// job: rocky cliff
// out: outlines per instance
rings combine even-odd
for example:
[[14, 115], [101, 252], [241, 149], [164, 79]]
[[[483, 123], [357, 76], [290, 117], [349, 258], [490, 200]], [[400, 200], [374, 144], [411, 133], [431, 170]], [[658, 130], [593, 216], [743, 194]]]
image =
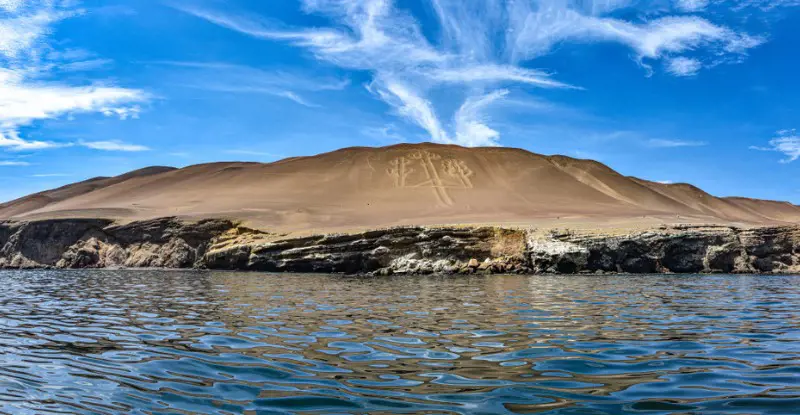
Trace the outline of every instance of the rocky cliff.
[[138, 222], [124, 225], [116, 225], [111, 220], [93, 219], [74, 219], [0, 223], [0, 268], [38, 268], [45, 267], [68, 268], [147, 267], [182, 268], [203, 267], [206, 249], [215, 238], [235, 227], [232, 222], [213, 220], [188, 223], [169, 218], [155, 220]]
[[363, 233], [292, 238], [245, 228], [227, 220], [209, 220], [188, 223], [171, 217], [119, 225], [107, 220], [74, 219], [0, 223], [0, 268], [86, 268], [131, 267], [197, 268], [278, 272], [312, 272], [365, 274], [562, 273], [800, 273], [800, 227], [771, 227], [744, 229], [719, 226], [676, 226], [632, 232], [608, 231], [582, 232], [533, 229], [509, 229], [482, 227], [411, 227], [376, 230]]

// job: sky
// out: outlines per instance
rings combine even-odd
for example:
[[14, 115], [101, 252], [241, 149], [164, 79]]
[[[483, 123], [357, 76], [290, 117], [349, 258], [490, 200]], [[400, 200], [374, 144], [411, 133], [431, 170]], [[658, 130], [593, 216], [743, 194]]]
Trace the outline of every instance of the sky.
[[718, 196], [739, 195], [800, 203], [800, 34], [800, 0], [605, 0], [0, 0], [0, 202], [95, 176], [109, 176], [152, 165], [184, 166], [215, 161], [274, 161], [286, 157], [316, 154], [350, 146], [376, 146], [427, 141], [473, 146], [504, 146], [598, 160], [626, 175], [662, 182], [690, 182]]

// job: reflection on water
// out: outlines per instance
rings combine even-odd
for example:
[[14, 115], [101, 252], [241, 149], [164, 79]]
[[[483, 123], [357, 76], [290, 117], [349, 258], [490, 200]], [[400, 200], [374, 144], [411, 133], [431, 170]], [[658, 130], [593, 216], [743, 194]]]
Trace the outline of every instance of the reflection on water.
[[575, 277], [531, 276], [350, 278], [336, 276], [136, 271], [40, 271], [32, 272], [0, 272], [0, 413], [20, 414], [65, 413], [105, 414], [266, 413], [610, 414], [625, 413], [797, 413], [800, 401], [800, 277], [702, 276]]

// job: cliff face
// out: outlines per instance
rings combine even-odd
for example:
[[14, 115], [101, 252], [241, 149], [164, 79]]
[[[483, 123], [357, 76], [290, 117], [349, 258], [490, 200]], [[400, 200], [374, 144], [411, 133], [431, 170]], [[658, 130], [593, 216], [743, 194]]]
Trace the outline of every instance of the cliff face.
[[92, 219], [51, 220], [31, 222], [12, 222], [0, 223], [0, 268], [38, 268], [45, 267], [68, 268], [143, 267], [184, 268], [202, 267], [204, 255], [208, 244], [222, 233], [234, 227], [229, 221], [210, 220], [193, 223], [184, 223], [171, 218], [157, 220], [138, 222], [126, 225], [114, 225], [110, 220]]
[[482, 273], [800, 273], [800, 227], [780, 227], [745, 229], [726, 227], [667, 227], [632, 233], [586, 233], [465, 227], [435, 228], [414, 227], [388, 229], [348, 235], [325, 235], [300, 238], [286, 238], [241, 227], [227, 220], [209, 220], [191, 223], [165, 218], [116, 226], [109, 220], [56, 220], [0, 223], [0, 268], [85, 268], [130, 267], [198, 268], [279, 272], [368, 273], [374, 274]]
[[625, 235], [550, 234], [545, 237], [529, 238], [529, 249], [533, 272], [554, 272], [567, 273], [576, 272], [673, 273], [785, 273], [800, 272], [800, 228], [790, 227], [742, 229], [727, 227], [673, 227]]

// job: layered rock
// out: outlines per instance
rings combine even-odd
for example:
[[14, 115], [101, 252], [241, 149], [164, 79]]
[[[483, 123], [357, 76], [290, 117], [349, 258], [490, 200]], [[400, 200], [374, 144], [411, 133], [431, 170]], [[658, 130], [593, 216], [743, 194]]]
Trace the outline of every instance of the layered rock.
[[[621, 235], [591, 234], [574, 234], [552, 235], [550, 239], [572, 244], [588, 251], [588, 259], [581, 256], [574, 260], [568, 255], [560, 255], [559, 260], [568, 264], [560, 266], [580, 272], [652, 273], [743, 273], [800, 272], [800, 229], [796, 227], [784, 227], [741, 229], [730, 227], [664, 227], [660, 229]], [[535, 266], [533, 272], [554, 272], [552, 266], [548, 268]]]
[[92, 268], [125, 267], [199, 268], [277, 272], [312, 272], [366, 274], [545, 273], [562, 274], [585, 273], [800, 273], [800, 227], [778, 227], [743, 229], [731, 227], [666, 227], [634, 232], [586, 232], [478, 227], [412, 227], [385, 229], [353, 234], [290, 238], [246, 228], [225, 220], [208, 220], [189, 223], [171, 217], [122, 225], [106, 220], [56, 220], [0, 223], [0, 268]]
[[467, 273], [477, 271], [516, 273], [527, 271], [525, 232], [521, 231], [490, 228], [432, 228], [410, 227], [371, 231], [359, 234], [318, 236], [304, 238], [261, 242], [252, 239], [242, 243], [238, 237], [224, 238], [212, 245], [206, 256], [206, 267], [214, 269], [238, 269], [280, 272], [372, 273], [393, 274]]
[[181, 268], [202, 267], [205, 253], [209, 243], [219, 235], [235, 227], [231, 222], [222, 220], [209, 220], [186, 224], [171, 217], [116, 226], [111, 220], [75, 219], [0, 223], [0, 268], [40, 268], [44, 267], [67, 268], [100, 268], [123, 267], [137, 268], [146, 267]]

